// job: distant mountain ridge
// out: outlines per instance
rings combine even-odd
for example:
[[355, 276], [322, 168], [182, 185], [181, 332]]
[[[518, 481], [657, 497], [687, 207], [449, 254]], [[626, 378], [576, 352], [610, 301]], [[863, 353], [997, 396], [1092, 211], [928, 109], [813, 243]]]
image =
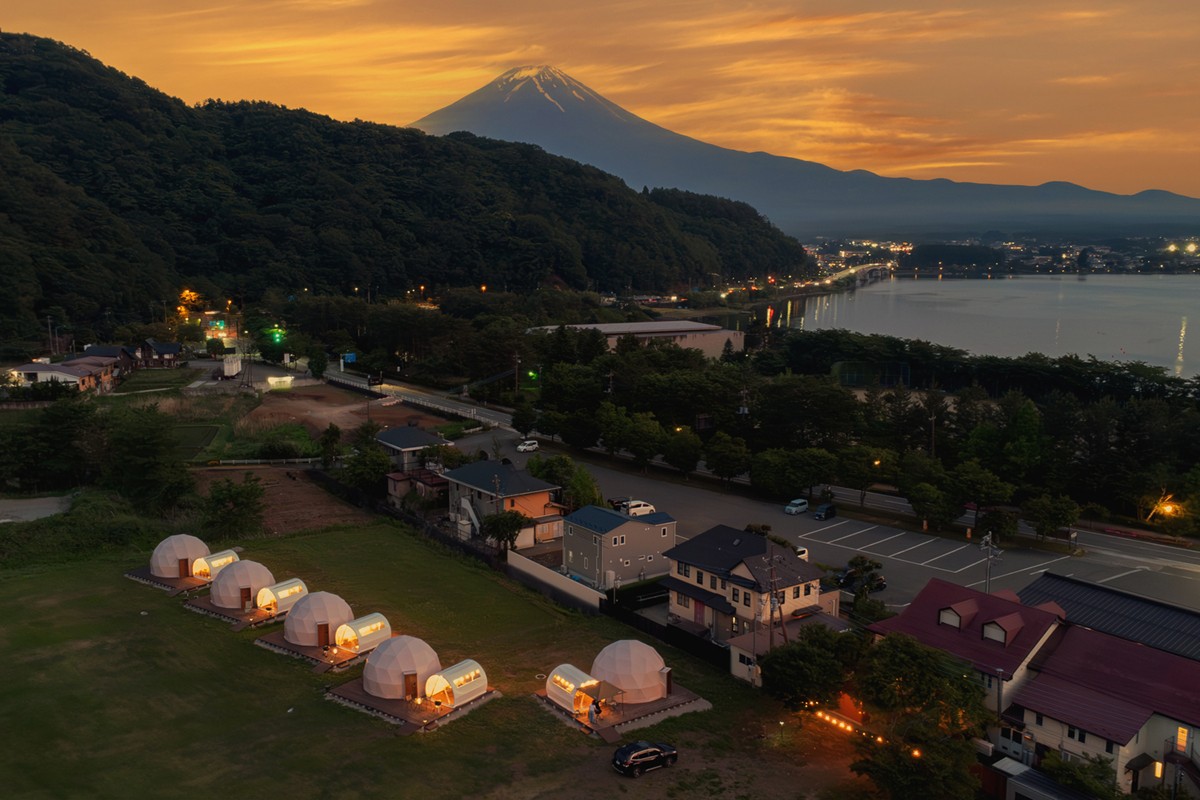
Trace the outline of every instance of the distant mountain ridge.
[[669, 131], [621, 108], [579, 81], [548, 65], [514, 68], [473, 93], [412, 123], [413, 127], [438, 135], [467, 130], [480, 136], [539, 145], [547, 151], [581, 161], [617, 175], [633, 187], [671, 187], [748, 202], [786, 232], [797, 236], [884, 235], [916, 236], [953, 235], [993, 229], [1047, 234], [1118, 235], [1166, 234], [1200, 224], [1200, 200], [1156, 189], [1127, 196], [1092, 190], [1063, 181], [1031, 186], [966, 183], [940, 179], [886, 178], [864, 170], [840, 171], [812, 161], [723, 148]]

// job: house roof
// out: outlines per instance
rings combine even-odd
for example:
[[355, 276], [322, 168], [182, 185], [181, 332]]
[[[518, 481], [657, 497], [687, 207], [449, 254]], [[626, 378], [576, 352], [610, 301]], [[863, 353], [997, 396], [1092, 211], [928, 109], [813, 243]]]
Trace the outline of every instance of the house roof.
[[1200, 613], [1195, 611], [1090, 582], [1050, 573], [1045, 573], [1018, 593], [1026, 604], [1055, 602], [1065, 609], [1070, 622], [1200, 661]]
[[418, 427], [401, 426], [384, 429], [377, 434], [376, 439], [381, 444], [394, 450], [403, 451], [419, 450], [430, 446], [450, 444], [447, 440], [436, 434], [431, 433]]
[[1129, 742], [1154, 713], [1200, 728], [1200, 694], [1194, 690], [1200, 683], [1200, 662], [1119, 637], [1076, 625], [1069, 625], [1054, 634], [1029, 666], [1037, 674], [1014, 694], [1013, 703], [1122, 744]]
[[[783, 626], [787, 633], [788, 641], [795, 641], [801, 629], [808, 626], [820, 624], [836, 632], [844, 632], [851, 629], [850, 623], [819, 610], [815, 610], [811, 613], [797, 617], [787, 617]], [[756, 657], [766, 654], [770, 647], [771, 637], [769, 628], [742, 634], [728, 640], [729, 646], [753, 653]], [[781, 644], [785, 641], [779, 624], [773, 626], [776, 636], [776, 643]]]
[[[946, 652], [970, 663], [979, 671], [991, 674], [1001, 668], [1008, 678], [1029, 656], [1048, 631], [1058, 623], [1060, 617], [1051, 610], [1024, 605], [1005, 596], [990, 594], [935, 578], [930, 580], [901, 614], [869, 626], [870, 631], [881, 634], [900, 633], [909, 635], [926, 645]], [[994, 622], [1008, 633], [1006, 643], [984, 638], [983, 627]], [[940, 623], [940, 611], [953, 608], [960, 616], [960, 627]]]
[[634, 517], [606, 508], [594, 505], [589, 505], [576, 510], [566, 517], [565, 521], [579, 526], [596, 533], [604, 534], [630, 523], [637, 523], [648, 526], [658, 525], [676, 521], [668, 513], [660, 512]]
[[182, 345], [179, 343], [174, 343], [160, 342], [153, 338], [147, 338], [146, 343], [157, 355], [172, 355], [181, 353]]
[[84, 366], [74, 366], [63, 363], [49, 364], [38, 362], [31, 362], [14, 368], [10, 371], [22, 373], [57, 374], [67, 375], [77, 378], [88, 377], [94, 373], [94, 369]]
[[64, 364], [72, 366], [78, 366], [104, 368], [115, 364], [119, 361], [116, 357], [93, 355], [85, 355], [64, 360]]
[[468, 486], [490, 495], [498, 493], [502, 497], [507, 497], [554, 490], [560, 488], [541, 480], [508, 464], [492, 460], [474, 462], [444, 473], [449, 481]]
[[134, 358], [134, 348], [121, 345], [87, 345], [84, 350], [84, 356], [91, 356], [118, 357], [123, 355], [130, 358]]
[[745, 564], [752, 576], [755, 590], [762, 591], [769, 589], [773, 576], [780, 588], [818, 580], [824, 575], [824, 571], [807, 561], [796, 556], [794, 552], [775, 543], [763, 536], [723, 525], [718, 525], [691, 538], [664, 552], [665, 557], [720, 575], [728, 576], [738, 565]]

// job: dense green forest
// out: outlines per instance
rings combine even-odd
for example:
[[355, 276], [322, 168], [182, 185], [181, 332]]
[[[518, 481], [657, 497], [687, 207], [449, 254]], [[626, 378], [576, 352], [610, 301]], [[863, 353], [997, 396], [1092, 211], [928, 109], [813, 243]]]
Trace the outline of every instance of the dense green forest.
[[745, 204], [671, 190], [635, 191], [613, 176], [529, 146], [455, 134], [445, 137], [364, 122], [347, 123], [266, 103], [209, 101], [193, 108], [98, 62], [86, 53], [43, 38], [0, 33], [0, 291], [10, 300], [0, 311], [0, 342], [40, 336], [48, 314], [83, 341], [109, 338], [120, 325], [165, 318], [181, 285], [249, 307], [272, 288], [289, 295], [359, 295], [375, 300], [403, 297], [411, 290], [484, 285], [517, 293], [554, 286], [595, 291], [663, 291], [769, 274], [801, 274], [806, 266], [804, 250]]

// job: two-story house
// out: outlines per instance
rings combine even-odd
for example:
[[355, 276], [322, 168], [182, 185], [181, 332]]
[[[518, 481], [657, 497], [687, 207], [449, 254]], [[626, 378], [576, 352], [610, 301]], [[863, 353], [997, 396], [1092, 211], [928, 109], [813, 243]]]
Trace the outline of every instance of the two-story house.
[[425, 466], [419, 457], [422, 450], [435, 446], [451, 445], [451, 443], [439, 435], [414, 426], [387, 427], [376, 435], [376, 441], [385, 449], [398, 471], [403, 472], [418, 470]]
[[837, 616], [839, 600], [837, 592], [821, 595], [820, 586], [823, 570], [798, 557], [790, 548], [784, 547], [759, 534], [719, 525], [674, 546], [664, 554], [670, 562], [670, 575], [660, 583], [669, 591], [669, 623], [698, 635], [707, 635], [719, 642], [750, 632], [778, 617], [820, 611]]
[[541, 480], [508, 464], [490, 460], [474, 462], [443, 473], [448, 482], [449, 517], [457, 523], [460, 537], [467, 538], [478, 535], [483, 517], [507, 511], [516, 511], [531, 519], [532, 523], [520, 532], [514, 546], [519, 549], [561, 538], [563, 534], [562, 506], [554, 500], [554, 494], [560, 487]]
[[113, 358], [117, 359], [113, 371], [115, 379], [120, 379], [129, 374], [137, 367], [137, 358], [134, 348], [121, 345], [88, 345], [84, 350], [83, 354], [86, 358], [95, 356]]
[[676, 521], [668, 513], [660, 512], [634, 517], [606, 508], [590, 505], [572, 512], [563, 521], [563, 564], [569, 574], [602, 591], [630, 582], [665, 575], [670, 568], [664, 552], [675, 545]]
[[141, 366], [149, 368], [172, 368], [180, 366], [182, 362], [182, 345], [178, 343], [161, 342], [149, 337], [138, 350]]

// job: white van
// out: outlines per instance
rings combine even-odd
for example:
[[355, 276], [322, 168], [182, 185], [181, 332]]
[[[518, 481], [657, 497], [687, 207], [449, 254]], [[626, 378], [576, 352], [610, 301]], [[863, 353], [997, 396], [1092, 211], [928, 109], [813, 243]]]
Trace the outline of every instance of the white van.
[[625, 506], [623, 510], [628, 516], [634, 517], [651, 514], [656, 512], [656, 508], [652, 505], [644, 501], [636, 500], [630, 500]]

